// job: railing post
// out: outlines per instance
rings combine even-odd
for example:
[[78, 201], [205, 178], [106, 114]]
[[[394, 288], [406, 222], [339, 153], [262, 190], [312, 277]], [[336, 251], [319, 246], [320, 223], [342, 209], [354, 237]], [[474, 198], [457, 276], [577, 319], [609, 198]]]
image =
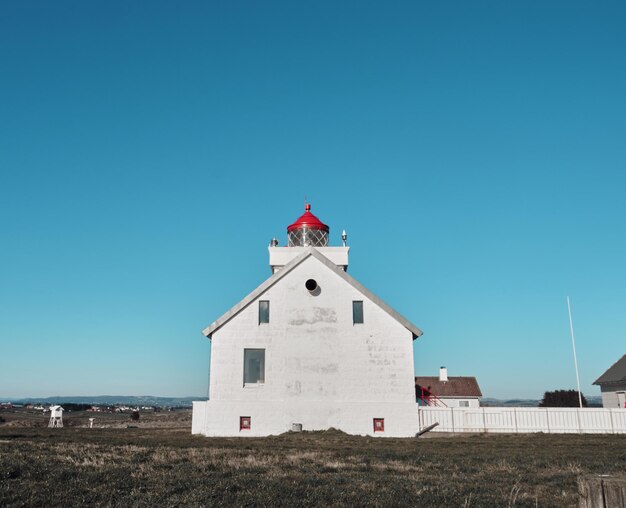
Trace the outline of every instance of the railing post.
[[454, 415], [453, 409], [451, 406], [450, 411], [451, 418], [452, 424], [452, 430], [453, 434], [455, 432]]
[[517, 411], [515, 407], [513, 409], [514, 419], [515, 429], [515, 433], [518, 433], [517, 413]]
[[419, 405], [419, 403], [417, 408], [418, 416], [418, 433], [421, 429], [421, 413]]

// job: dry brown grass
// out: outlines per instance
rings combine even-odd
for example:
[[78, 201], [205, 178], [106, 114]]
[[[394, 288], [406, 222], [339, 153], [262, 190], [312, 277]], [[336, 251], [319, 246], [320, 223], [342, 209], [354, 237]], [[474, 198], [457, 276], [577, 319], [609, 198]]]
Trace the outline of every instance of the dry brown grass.
[[577, 504], [576, 478], [582, 473], [609, 473], [626, 470], [626, 436], [530, 435], [486, 435], [446, 437], [435, 439], [379, 439], [348, 436], [340, 432], [290, 434], [267, 438], [207, 438], [190, 435], [189, 429], [86, 429], [82, 428], [42, 429], [0, 427], [0, 506], [46, 505], [151, 506], [157, 505], [336, 506], [565, 506]]

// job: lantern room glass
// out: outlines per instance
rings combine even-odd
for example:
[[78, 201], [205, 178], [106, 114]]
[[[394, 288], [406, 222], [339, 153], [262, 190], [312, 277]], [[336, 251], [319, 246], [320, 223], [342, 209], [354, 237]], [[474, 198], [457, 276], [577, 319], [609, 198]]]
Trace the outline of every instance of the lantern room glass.
[[328, 245], [328, 232], [320, 229], [311, 229], [304, 227], [288, 232], [288, 246], [291, 247], [307, 246], [320, 247], [324, 247]]

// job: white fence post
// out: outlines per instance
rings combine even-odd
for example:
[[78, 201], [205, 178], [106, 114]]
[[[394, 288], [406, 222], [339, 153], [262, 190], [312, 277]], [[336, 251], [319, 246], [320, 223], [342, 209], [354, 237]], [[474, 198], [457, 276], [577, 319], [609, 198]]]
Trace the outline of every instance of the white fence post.
[[418, 411], [420, 429], [435, 422], [441, 425], [433, 431], [458, 433], [467, 432], [511, 432], [518, 433], [535, 432], [558, 433], [578, 433], [582, 434], [597, 433], [626, 434], [626, 410], [603, 408], [494, 408], [485, 407], [478, 408], [438, 408], [420, 407]]

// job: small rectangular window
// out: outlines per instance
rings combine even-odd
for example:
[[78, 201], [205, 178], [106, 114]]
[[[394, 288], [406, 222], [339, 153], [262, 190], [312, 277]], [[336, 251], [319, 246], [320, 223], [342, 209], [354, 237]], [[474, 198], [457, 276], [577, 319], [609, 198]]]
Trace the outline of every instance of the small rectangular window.
[[263, 300], [259, 301], [259, 324], [264, 323], [269, 323], [269, 301], [268, 301]]
[[265, 380], [265, 349], [244, 349], [244, 384], [262, 384]]
[[363, 308], [363, 301], [353, 301], [353, 324], [360, 324], [364, 323]]
[[247, 430], [251, 429], [251, 417], [247, 416], [241, 416], [240, 419], [240, 430]]
[[374, 418], [373, 420], [374, 428], [374, 432], [384, 432], [384, 418]]
[[462, 401], [459, 401], [459, 407], [469, 407], [469, 401], [464, 400], [460, 400]]

